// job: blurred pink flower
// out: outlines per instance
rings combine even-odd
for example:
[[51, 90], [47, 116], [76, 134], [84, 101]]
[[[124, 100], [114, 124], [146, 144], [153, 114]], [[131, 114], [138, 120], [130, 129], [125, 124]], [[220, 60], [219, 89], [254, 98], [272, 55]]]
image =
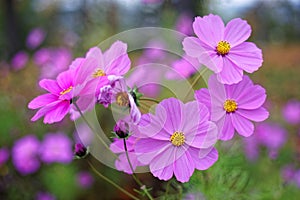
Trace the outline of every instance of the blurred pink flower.
[[161, 3], [165, 0], [141, 0], [143, 3], [148, 4], [156, 4]]
[[194, 101], [184, 104], [179, 100], [174, 98], [170, 98], [164, 100], [157, 105], [155, 115], [149, 114], [143, 115], [137, 129], [139, 131], [135, 135], [138, 139], [134, 147], [135, 152], [138, 156], [138, 160], [145, 165], [149, 165], [152, 174], [162, 180], [170, 180], [174, 174], [178, 181], [183, 182], [188, 182], [195, 169], [201, 170], [205, 170], [211, 167], [218, 159], [218, 152], [213, 146], [217, 140], [217, 126], [209, 120], [209, 112], [205, 105]]
[[10, 153], [8, 148], [4, 147], [0, 148], [0, 167], [6, 163], [9, 158]]
[[34, 63], [39, 67], [41, 71], [40, 75], [40, 79], [47, 78], [54, 78], [60, 73], [63, 71], [67, 70], [69, 66], [71, 63], [72, 58], [72, 54], [70, 50], [69, 49], [60, 47], [61, 48], [43, 48], [35, 52], [33, 59]]
[[219, 140], [229, 140], [233, 138], [235, 129], [237, 133], [245, 137], [248, 137], [253, 134], [254, 130], [254, 126], [251, 121], [259, 122], [263, 121], [268, 118], [269, 114], [267, 110], [261, 106], [265, 103], [266, 96], [266, 92], [264, 88], [259, 85], [254, 85], [251, 79], [247, 76], [243, 76], [242, 81], [236, 84], [228, 85], [224, 85], [220, 83], [217, 79], [216, 75], [212, 75], [209, 79], [208, 84], [208, 89], [204, 88], [197, 91], [195, 91], [195, 97], [200, 103], [204, 103], [209, 109], [211, 113], [211, 117], [212, 121], [216, 122], [218, 126], [219, 130]]
[[187, 13], [183, 13], [185, 14], [182, 14], [178, 17], [175, 25], [175, 29], [180, 32], [184, 34], [189, 36], [193, 34], [193, 28], [192, 26], [193, 22], [193, 18], [189, 15]]
[[57, 133], [50, 133], [46, 134], [44, 138], [40, 147], [40, 157], [43, 162], [48, 163], [58, 162], [59, 163], [64, 163], [66, 164], [71, 162], [73, 158], [72, 143], [69, 137], [63, 133], [59, 132]]
[[183, 58], [176, 61], [172, 63], [172, 66], [173, 70], [171, 70], [166, 73], [166, 77], [169, 79], [184, 79], [188, 78], [201, 69], [202, 66], [197, 59], [186, 55], [184, 55]]
[[38, 47], [44, 40], [46, 36], [46, 32], [43, 29], [38, 27], [39, 28], [35, 28], [31, 30], [27, 37], [26, 44], [29, 49], [34, 49]]
[[285, 143], [287, 139], [287, 131], [279, 125], [274, 123], [270, 123], [264, 122], [257, 125], [255, 132], [251, 137], [247, 138], [244, 139], [245, 147], [245, 152], [248, 159], [253, 161], [257, 159], [259, 155], [259, 147], [262, 146], [266, 147], [268, 151], [268, 156], [272, 159], [276, 159], [277, 157], [278, 152], [280, 149]]
[[231, 20], [225, 27], [221, 17], [211, 14], [202, 18], [197, 16], [193, 24], [193, 29], [197, 37], [186, 37], [183, 42], [183, 48], [187, 55], [199, 59], [199, 62], [203, 63], [210, 69], [216, 73], [218, 81], [224, 84], [233, 84], [241, 81], [243, 77], [243, 71], [250, 73], [252, 73], [260, 68], [263, 61], [262, 52], [253, 42], [244, 42], [250, 37], [251, 31], [251, 26], [244, 20], [238, 18]]
[[24, 137], [16, 141], [15, 141], [14, 145], [12, 149], [12, 160], [15, 167], [17, 171], [21, 173], [23, 175], [31, 174], [37, 171], [40, 167], [40, 162], [38, 158], [39, 149], [40, 147], [40, 143], [36, 136], [32, 135], [28, 135]]
[[20, 52], [17, 52], [14, 56], [11, 61], [11, 65], [14, 70], [19, 70], [24, 68], [28, 62], [29, 58], [29, 56], [27, 52], [23, 51], [18, 51]]
[[77, 176], [77, 181], [78, 185], [82, 188], [90, 188], [94, 182], [94, 178], [93, 177], [89, 172], [86, 171], [82, 171], [78, 173]]
[[282, 113], [284, 118], [288, 123], [292, 124], [296, 124], [300, 123], [300, 101], [294, 100], [295, 99], [288, 101], [282, 110]]
[[36, 198], [34, 199], [39, 200], [55, 200], [56, 199], [55, 196], [54, 196], [51, 194], [47, 192], [39, 192], [36, 194]]

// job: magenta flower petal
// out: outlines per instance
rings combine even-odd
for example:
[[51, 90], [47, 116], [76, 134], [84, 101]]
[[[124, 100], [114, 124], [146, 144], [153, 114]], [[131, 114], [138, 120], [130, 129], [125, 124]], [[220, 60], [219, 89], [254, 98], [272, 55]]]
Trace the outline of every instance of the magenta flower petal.
[[45, 115], [44, 119], [44, 123], [48, 123], [50, 124], [52, 123], [61, 121], [68, 113], [70, 109], [70, 103], [67, 101], [61, 101], [56, 105], [55, 109], [53, 109], [49, 111]]
[[97, 61], [97, 64], [95, 66], [100, 68], [103, 69], [104, 69], [104, 60], [103, 55], [101, 49], [97, 47], [95, 47], [91, 48], [88, 52], [87, 51], [86, 58], [90, 59], [88, 58], [92, 58]]
[[48, 79], [44, 79], [39, 82], [40, 87], [46, 90], [51, 93], [56, 95], [59, 96], [61, 91], [62, 91], [62, 88], [58, 85], [57, 81]]
[[183, 155], [174, 162], [174, 175], [175, 175], [177, 180], [183, 183], [186, 182], [188, 182], [193, 173], [195, 168], [195, 164], [194, 164], [193, 160], [189, 154], [190, 153], [184, 153]]
[[210, 15], [202, 17], [204, 18], [198, 17], [196, 17], [194, 22], [193, 24], [193, 28], [195, 33], [202, 42], [208, 45], [213, 49], [214, 49], [216, 44], [221, 40], [223, 39], [224, 28], [224, 24], [222, 20], [219, 16], [210, 14]]
[[218, 151], [214, 148], [212, 148], [210, 152], [204, 157], [200, 159], [200, 161], [196, 164], [196, 168], [199, 170], [205, 170], [211, 167], [218, 159]]
[[224, 33], [224, 38], [230, 43], [232, 48], [243, 42], [249, 38], [251, 34], [251, 28], [247, 21], [238, 18], [231, 20], [226, 26]]
[[202, 43], [198, 38], [194, 37], [187, 37], [182, 41], [184, 51], [187, 55], [198, 59], [199, 62], [205, 64], [208, 68], [212, 70], [216, 73], [222, 71], [223, 64], [222, 59], [215, 55], [215, 54], [214, 50], [210, 49], [209, 50], [205, 49], [204, 48]]
[[211, 98], [209, 92], [209, 90], [205, 88], [201, 88], [203, 89], [197, 90], [195, 92], [195, 99], [201, 103], [203, 103], [210, 111], [211, 109], [211, 100], [210, 100]]
[[[182, 123], [183, 119], [183, 114], [182, 112], [183, 104], [179, 101], [174, 98], [171, 98], [167, 101], [163, 101], [158, 105], [157, 106], [156, 111], [160, 117], [160, 118], [164, 124], [164, 128], [169, 132], [173, 132], [177, 131], [180, 127]], [[167, 114], [169, 113], [177, 113], [175, 114]]]
[[55, 109], [55, 107], [61, 102], [59, 101], [54, 101], [56, 102], [52, 102], [52, 103], [47, 105], [43, 107], [39, 110], [37, 112], [31, 119], [31, 121], [35, 121], [46, 115], [48, 112], [54, 109]]
[[74, 70], [69, 70], [65, 71], [59, 74], [57, 78], [57, 82], [60, 87], [64, 90], [70, 88], [68, 87], [73, 86], [73, 81], [72, 77], [74, 77]]
[[[119, 159], [116, 160], [115, 163], [116, 168], [120, 171], [123, 171], [128, 174], [132, 174], [133, 173], [128, 161], [127, 157], [125, 153], [124, 153], [119, 156]], [[140, 165], [140, 163], [137, 158], [136, 153], [132, 152], [128, 152], [128, 155], [133, 169], [137, 169], [135, 168]]]
[[234, 127], [240, 135], [247, 137], [253, 134], [254, 128], [254, 126], [252, 122], [251, 122], [247, 119], [242, 116], [235, 114], [236, 115], [231, 115], [232, 123]]
[[[170, 145], [166, 145], [166, 142], [147, 138], [148, 139], [139, 139], [135, 146], [135, 152], [138, 154], [144, 155], [138, 158], [139, 161], [144, 164], [149, 164], [149, 162], [155, 158], [158, 155], [171, 146], [171, 143]], [[153, 145], [154, 143], [155, 145], [155, 146]]]
[[[163, 127], [162, 123], [164, 122], [162, 121], [151, 114], [146, 114], [142, 116], [142, 117], [138, 127], [138, 132], [139, 130], [140, 134], [139, 137], [150, 137], [154, 139], [168, 141], [170, 138], [171, 134], [166, 131]], [[165, 115], [163, 117], [159, 117], [164, 119], [166, 118]], [[135, 134], [139, 134], [139, 133], [135, 133]]]
[[232, 139], [234, 135], [234, 128], [232, 124], [232, 122], [231, 115], [225, 115], [223, 120], [222, 120], [218, 123], [218, 127], [221, 132], [219, 138], [221, 140], [226, 140], [224, 141]]
[[160, 169], [151, 171], [154, 176], [160, 178], [158, 179], [162, 180], [166, 181], [171, 179], [173, 175], [173, 164], [171, 164], [167, 166]]
[[217, 141], [218, 136], [218, 132], [217, 128], [215, 124], [211, 122], [203, 122], [205, 123], [201, 123], [201, 125], [194, 130], [189, 130], [189, 133], [196, 131], [195, 135], [193, 134], [186, 134], [186, 142], [189, 146], [193, 147], [204, 148], [209, 148], [209, 147], [214, 145]]
[[256, 122], [260, 122], [265, 120], [269, 117], [269, 113], [265, 108], [261, 107], [258, 108], [253, 110], [240, 109], [239, 108], [236, 112], [240, 115], [248, 119]]
[[237, 83], [241, 81], [243, 76], [243, 70], [239, 68], [236, 64], [227, 58], [223, 58], [223, 63], [226, 67], [226, 71], [225, 69], [221, 71], [221, 72], [217, 74], [217, 77], [220, 82], [224, 84], [230, 84]]
[[116, 41], [116, 42], [112, 44], [112, 45], [104, 54], [104, 60], [105, 68], [106, 73], [110, 75], [110, 74], [123, 75], [130, 69], [130, 65], [131, 63], [127, 54], [127, 44], [124, 43], [120, 41]]
[[238, 97], [243, 95], [244, 94], [249, 94], [245, 92], [245, 89], [249, 88], [253, 86], [253, 84], [251, 80], [248, 76], [244, 76], [242, 80], [242, 81], [237, 84], [229, 85], [225, 85], [227, 94], [227, 98], [234, 99]]
[[228, 59], [237, 64], [238, 67], [249, 73], [253, 73], [253, 72], [257, 71], [262, 64], [263, 63], [262, 52], [254, 43], [250, 42], [245, 42], [235, 47], [234, 47], [228, 55]]
[[[173, 148], [170, 144], [166, 149], [159, 154], [149, 163], [150, 171], [155, 171], [163, 168], [175, 162], [177, 158], [178, 158], [184, 154], [185, 152], [186, 151], [182, 148]], [[141, 157], [137, 158], [140, 160]]]
[[243, 94], [242, 92], [241, 95], [240, 95], [236, 97], [236, 101], [239, 103], [238, 107], [242, 109], [254, 109], [258, 108], [262, 106], [266, 99], [266, 94], [265, 89], [258, 85], [256, 85], [246, 89], [245, 87]]
[[58, 97], [52, 94], [51, 94], [47, 93], [49, 94], [44, 94], [39, 96], [35, 98], [31, 101], [29, 102], [28, 107], [28, 108], [32, 109], [36, 109], [47, 105], [48, 104], [58, 100]]

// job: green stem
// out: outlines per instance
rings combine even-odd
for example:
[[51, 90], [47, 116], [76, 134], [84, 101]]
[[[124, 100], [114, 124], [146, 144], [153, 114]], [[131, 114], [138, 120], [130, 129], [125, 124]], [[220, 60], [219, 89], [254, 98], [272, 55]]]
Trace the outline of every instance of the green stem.
[[95, 169], [95, 168], [88, 160], [88, 163], [91, 168], [94, 172], [96, 174], [101, 178], [109, 183], [118, 189], [131, 198], [135, 200], [141, 200], [125, 190], [114, 182], [105, 176]]
[[97, 137], [100, 141], [105, 147], [106, 148], [113, 154], [116, 159], [118, 159], [118, 158], [111, 150], [105, 141], [98, 135], [96, 130], [93, 127], [88, 121], [83, 114], [78, 105], [74, 102], [73, 103], [77, 110], [80, 114], [81, 117], [88, 126]]
[[193, 90], [194, 87], [203, 75], [208, 69], [206, 67], [205, 69], [201, 71], [197, 77], [196, 77], [192, 83], [190, 88], [187, 93], [184, 99], [185, 102], [186, 99]]
[[136, 176], [129, 157], [126, 143], [126, 139], [124, 137], [123, 142], [124, 140], [124, 146], [126, 157], [128, 161], [130, 168], [132, 172], [132, 175], [134, 179], [136, 182], [144, 192], [149, 199], [152, 200], [153, 200], [153, 198], [148, 191], [144, 184], [142, 184], [142, 183]]
[[140, 100], [149, 101], [159, 104], [160, 102], [157, 100], [153, 98], [146, 97], [142, 97], [141, 99], [140, 97]]

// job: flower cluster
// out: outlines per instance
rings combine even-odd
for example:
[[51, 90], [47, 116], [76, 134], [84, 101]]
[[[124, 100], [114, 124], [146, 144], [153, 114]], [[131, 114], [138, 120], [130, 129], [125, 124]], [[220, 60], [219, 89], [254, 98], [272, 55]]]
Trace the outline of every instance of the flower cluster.
[[[168, 79], [178, 79], [187, 78], [203, 69], [205, 65], [213, 73], [208, 80], [208, 88], [203, 88], [194, 92], [195, 99], [187, 102], [173, 97], [158, 102], [153, 112], [141, 112], [139, 108], [139, 102], [150, 98], [141, 98], [136, 89], [129, 88], [125, 76], [129, 70], [131, 63], [127, 51], [127, 44], [120, 41], [113, 43], [110, 48], [103, 53], [99, 47], [92, 47], [83, 58], [76, 58], [66, 71], [60, 73], [55, 80], [44, 79], [39, 82], [40, 86], [48, 92], [32, 100], [27, 107], [31, 109], [39, 109], [32, 119], [32, 122], [44, 117], [44, 123], [52, 123], [61, 121], [67, 114], [71, 114], [71, 119], [76, 119], [84, 113], [94, 108], [96, 104], [102, 104], [105, 108], [114, 105], [128, 111], [126, 117], [118, 121], [113, 131], [118, 137], [110, 144], [110, 149], [120, 157], [114, 161], [117, 169], [130, 174], [139, 166], [148, 166], [153, 175], [162, 180], [170, 180], [174, 175], [179, 182], [188, 182], [195, 170], [205, 170], [211, 167], [218, 159], [219, 154], [214, 146], [218, 140], [229, 140], [233, 138], [235, 132], [244, 137], [252, 136], [255, 128], [253, 122], [261, 122], [268, 118], [269, 114], [263, 106], [266, 99], [266, 92], [264, 88], [255, 84], [251, 80], [244, 72], [252, 73], [260, 68], [263, 62], [261, 50], [252, 42], [246, 42], [251, 33], [251, 27], [247, 22], [241, 19], [233, 19], [225, 26], [220, 17], [211, 14], [203, 17], [196, 17], [193, 23], [193, 30], [197, 37], [185, 37], [182, 43], [185, 54], [183, 59], [173, 63], [173, 72], [177, 70], [177, 75], [168, 72], [164, 75]], [[137, 82], [140, 77], [136, 76], [133, 82]], [[152, 78], [147, 73], [146, 78]], [[82, 146], [77, 147], [82, 150]]]

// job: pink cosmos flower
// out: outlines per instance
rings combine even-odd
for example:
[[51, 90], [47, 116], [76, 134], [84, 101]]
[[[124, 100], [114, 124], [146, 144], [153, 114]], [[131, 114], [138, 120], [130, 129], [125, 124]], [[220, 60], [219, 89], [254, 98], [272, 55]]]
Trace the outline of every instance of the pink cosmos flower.
[[136, 142], [134, 149], [138, 156], [138, 160], [143, 164], [150, 166], [150, 170], [152, 174], [162, 180], [170, 180], [174, 174], [177, 180], [181, 182], [186, 182], [189, 180], [195, 169], [201, 170], [205, 170], [212, 166], [218, 159], [218, 152], [213, 146], [217, 140], [217, 129], [215, 124], [209, 120], [209, 112], [206, 106], [195, 101], [184, 104], [179, 100], [174, 98], [170, 98], [164, 100], [157, 105], [155, 115], [149, 113], [142, 116], [142, 118], [138, 126], [138, 131], [135, 136], [139, 138]]
[[201, 69], [202, 66], [201, 65], [198, 61], [198, 60], [189, 56], [185, 55], [184, 54], [183, 58], [172, 63], [173, 70], [168, 72], [167, 71], [166, 77], [169, 79], [183, 79], [188, 78]]
[[27, 37], [26, 44], [26, 46], [30, 49], [34, 49], [40, 45], [44, 40], [46, 36], [46, 32], [41, 28], [37, 27], [39, 28], [35, 28], [31, 30]]
[[32, 135], [28, 135], [20, 139], [15, 142], [12, 151], [12, 160], [14, 165], [18, 172], [19, 172], [23, 175], [26, 175], [31, 174], [37, 171], [40, 167], [40, 162], [38, 158], [38, 152], [40, 145], [40, 143], [36, 136]]
[[196, 17], [193, 26], [194, 31], [197, 37], [188, 37], [184, 39], [183, 44], [184, 50], [186, 54], [192, 57], [198, 58], [200, 62], [206, 65], [210, 69], [216, 73], [219, 81], [225, 84], [231, 84], [241, 82], [243, 75], [243, 71], [250, 73], [252, 73], [257, 70], [262, 64], [263, 60], [261, 51], [253, 42], [245, 42], [249, 37], [251, 33], [251, 28], [247, 23], [247, 22], [239, 18], [231, 20], [225, 27], [223, 21], [219, 16], [210, 14], [210, 15], [202, 17]]
[[36, 198], [34, 199], [39, 200], [56, 200], [55, 196], [54, 196], [51, 194], [47, 192], [39, 192], [36, 194]]
[[284, 107], [282, 111], [283, 116], [286, 121], [291, 124], [296, 124], [300, 123], [300, 102], [296, 100], [291, 100], [287, 102], [287, 103]]
[[82, 171], [78, 173], [77, 176], [77, 184], [82, 188], [90, 188], [92, 185], [94, 181], [94, 180], [93, 176], [88, 172], [86, 171]]
[[218, 126], [220, 132], [219, 135], [219, 139], [224, 140], [230, 140], [234, 135], [234, 129], [241, 135], [247, 137], [253, 134], [254, 130], [254, 124], [250, 121], [260, 122], [268, 118], [269, 114], [267, 110], [261, 106], [265, 103], [266, 95], [265, 89], [258, 85], [254, 85], [250, 78], [247, 76], [243, 76], [242, 81], [236, 84], [228, 85], [224, 85], [218, 82], [216, 75], [212, 75], [208, 82], [208, 89], [201, 89], [195, 92], [195, 97], [200, 103], [204, 103], [211, 111], [211, 118]]
[[40, 147], [40, 157], [43, 162], [48, 163], [58, 162], [59, 163], [69, 163], [71, 162], [73, 158], [72, 143], [70, 139], [63, 133], [60, 132], [56, 133], [48, 133], [44, 138], [42, 143]]
[[72, 93], [73, 87], [77, 86], [74, 83], [75, 70], [69, 70], [59, 74], [56, 80], [44, 79], [39, 82], [40, 87], [48, 91], [49, 93], [41, 95], [32, 100], [28, 105], [28, 108], [33, 109], [39, 109], [37, 113], [33, 116], [31, 120], [35, 121], [44, 116], [44, 123], [52, 123], [61, 121], [69, 112], [71, 107], [71, 102], [73, 97]]
[[29, 58], [29, 56], [27, 52], [23, 51], [18, 51], [20, 52], [17, 52], [14, 56], [11, 61], [11, 65], [14, 70], [20, 70], [24, 68], [28, 62]]
[[40, 68], [40, 79], [47, 78], [56, 78], [58, 74], [68, 69], [69, 66], [72, 60], [72, 55], [71, 51], [67, 48], [57, 47], [59, 48], [53, 48], [49, 47], [51, 48], [44, 48], [37, 50], [33, 56], [33, 60], [36, 65]]
[[70, 111], [75, 116], [70, 116], [73, 120], [76, 116], [77, 109], [73, 104], [75, 100], [78, 106], [82, 112], [89, 109], [94, 104], [96, 100], [94, 94], [95, 94], [96, 86], [100, 83], [96, 82], [87, 82], [85, 76], [80, 72], [82, 72], [81, 68], [89, 68], [90, 66], [95, 64], [93, 60], [82, 59], [81, 62], [77, 62], [78, 66], [70, 69], [61, 73], [57, 76], [56, 80], [44, 79], [39, 82], [40, 87], [48, 91], [49, 93], [41, 95], [32, 100], [28, 105], [28, 108], [33, 109], [39, 109], [37, 113], [33, 116], [32, 121], [35, 121], [44, 116], [44, 123], [52, 123], [61, 121]]
[[115, 76], [113, 80], [110, 81], [110, 85], [105, 86], [100, 89], [100, 93], [98, 99], [98, 103], [102, 104], [106, 107], [112, 103], [116, 103], [117, 106], [123, 110], [125, 110], [122, 108], [129, 108], [130, 116], [133, 122], [136, 124], [140, 121], [141, 115], [141, 113], [137, 106], [136, 101], [136, 96], [133, 91], [128, 91], [127, 85], [124, 78]]
[[175, 25], [176, 30], [186, 35], [191, 35], [193, 34], [193, 30], [192, 26], [193, 20], [191, 19], [193, 19], [189, 14], [185, 13], [183, 14], [181, 14], [178, 18]]
[[10, 153], [9, 152], [8, 148], [4, 147], [3, 147], [1, 148], [0, 149], [0, 167], [6, 163], [9, 158]]
[[248, 159], [253, 161], [257, 159], [259, 155], [259, 146], [263, 146], [267, 148], [269, 157], [272, 159], [276, 159], [277, 157], [278, 152], [283, 145], [285, 144], [287, 136], [287, 134], [286, 130], [279, 125], [274, 123], [269, 123], [263, 122], [265, 123], [258, 124], [256, 128], [255, 133], [251, 136], [247, 138], [244, 139], [245, 146], [245, 152]]

